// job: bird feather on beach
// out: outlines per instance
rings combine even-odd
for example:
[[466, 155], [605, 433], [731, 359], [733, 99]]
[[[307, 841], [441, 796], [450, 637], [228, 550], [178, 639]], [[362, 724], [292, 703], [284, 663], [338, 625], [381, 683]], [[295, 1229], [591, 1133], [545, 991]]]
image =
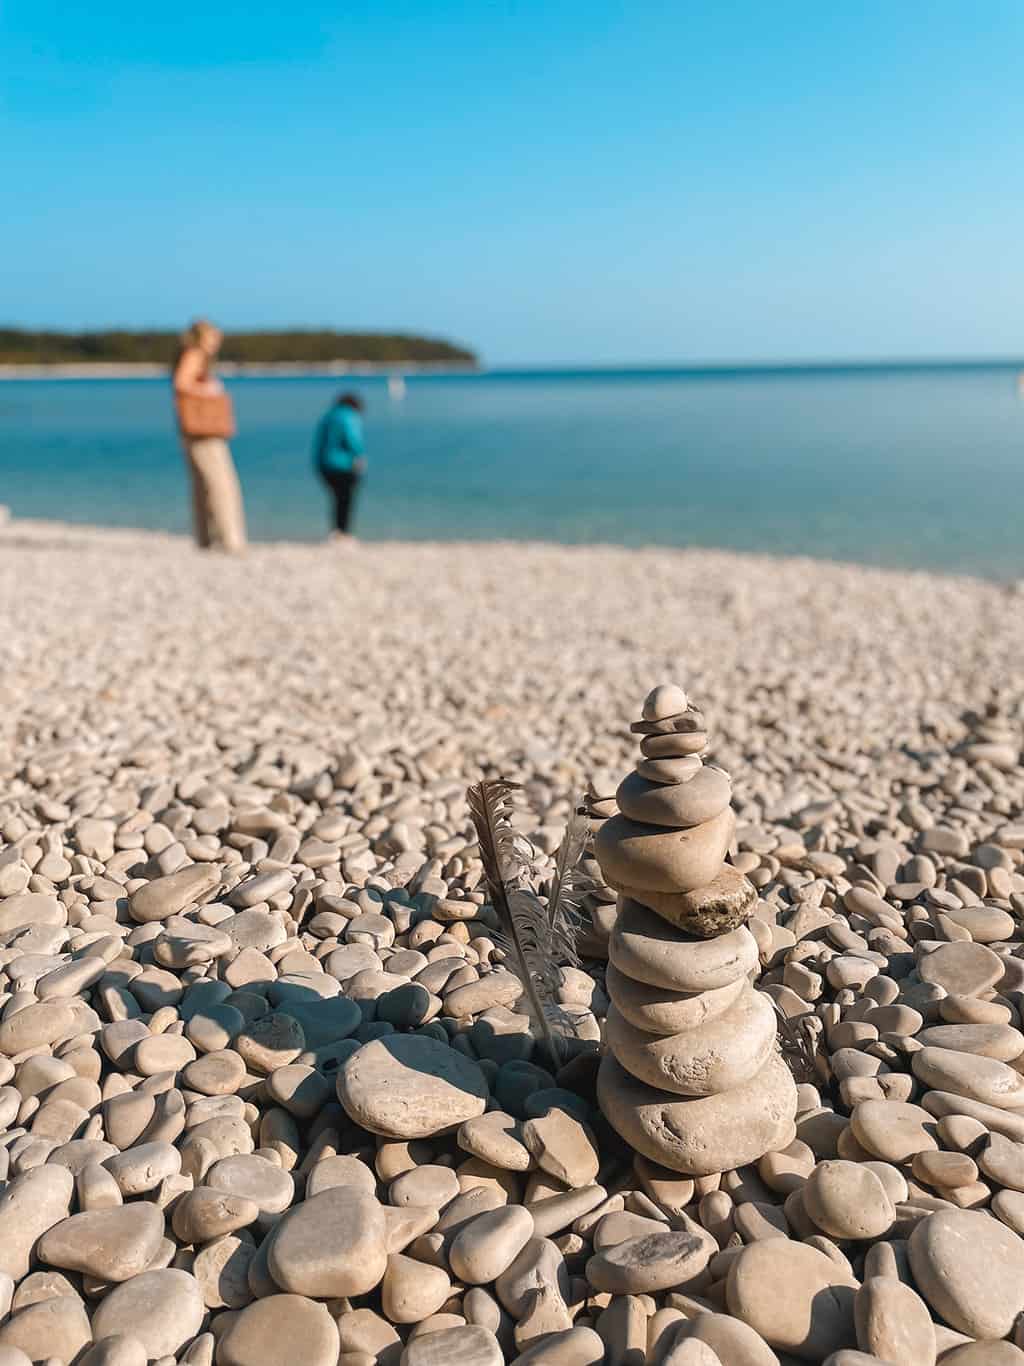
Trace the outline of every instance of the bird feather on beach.
[[532, 1015], [541, 1030], [551, 1059], [556, 1062], [565, 1051], [561, 1039], [572, 1030], [572, 1020], [557, 1002], [561, 963], [579, 964], [575, 945], [578, 922], [578, 901], [584, 889], [578, 865], [587, 835], [587, 821], [574, 810], [559, 852], [546, 906], [530, 884], [534, 847], [512, 824], [514, 794], [521, 790], [518, 785], [501, 779], [482, 781], [467, 790], [467, 800], [477, 836], [489, 896], [499, 921], [496, 943], [514, 962], [528, 998]]

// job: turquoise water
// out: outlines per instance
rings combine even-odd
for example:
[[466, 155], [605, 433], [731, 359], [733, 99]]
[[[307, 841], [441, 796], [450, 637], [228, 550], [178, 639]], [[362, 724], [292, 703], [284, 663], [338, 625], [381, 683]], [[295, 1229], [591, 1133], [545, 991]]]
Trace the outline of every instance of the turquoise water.
[[[312, 473], [308, 449], [312, 425], [338, 387], [357, 388], [366, 399], [370, 470], [357, 506], [357, 530], [370, 538], [499, 538], [723, 547], [1012, 577], [1024, 576], [1024, 404], [1017, 396], [1015, 367], [974, 367], [642, 372], [506, 373], [409, 379], [404, 401], [389, 400], [383, 380], [245, 379], [230, 381], [240, 425], [234, 449], [254, 538], [319, 538], [326, 530], [326, 499]], [[186, 478], [173, 427], [167, 385], [159, 381], [13, 381], [0, 384], [0, 499], [17, 515], [184, 531], [189, 513]]]

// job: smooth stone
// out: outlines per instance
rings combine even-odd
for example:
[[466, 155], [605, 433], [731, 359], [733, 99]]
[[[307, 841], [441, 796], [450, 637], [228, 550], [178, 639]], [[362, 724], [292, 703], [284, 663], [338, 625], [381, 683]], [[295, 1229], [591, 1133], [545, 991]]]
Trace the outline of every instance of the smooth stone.
[[1009, 1062], [1019, 1057], [1024, 1050], [1024, 1037], [1019, 1030], [1003, 1024], [969, 1023], [954, 1023], [934, 1026], [920, 1030], [916, 1037], [921, 1046], [943, 1048], [995, 1059], [1004, 1062]]
[[164, 1179], [177, 1175], [181, 1168], [181, 1154], [170, 1142], [155, 1141], [137, 1145], [104, 1160], [102, 1165], [114, 1178], [123, 1196], [133, 1196], [155, 1189]]
[[990, 1214], [967, 1210], [943, 1209], [918, 1222], [909, 1239], [909, 1258], [916, 1286], [934, 1312], [955, 1329], [977, 1339], [1007, 1337], [1024, 1306], [1024, 1241]]
[[184, 1193], [174, 1204], [172, 1222], [175, 1235], [182, 1244], [200, 1244], [235, 1232], [256, 1222], [260, 1212], [259, 1205], [244, 1197], [229, 1194], [204, 1185], [199, 1185]]
[[818, 1163], [802, 1188], [803, 1209], [817, 1227], [832, 1238], [860, 1240], [880, 1238], [891, 1228], [895, 1219], [895, 1210], [879, 1176], [864, 1163], [837, 1160]]
[[1012, 1190], [1024, 1192], [1024, 1143], [1014, 1142], [999, 1133], [988, 1134], [986, 1145], [977, 1158], [977, 1164], [983, 1173], [1003, 1187]]
[[[409, 1341], [401, 1357], [401, 1366], [504, 1366], [505, 1358], [496, 1336], [490, 1330], [478, 1325], [467, 1324], [419, 1336]], [[227, 1363], [227, 1366], [250, 1366], [250, 1363]]]
[[854, 1310], [858, 1345], [863, 1350], [884, 1361], [913, 1363], [917, 1366], [934, 1366], [936, 1355], [935, 1331], [927, 1306], [911, 1287], [896, 1278], [874, 1277], [865, 1280], [855, 1297]]
[[1024, 1141], [1024, 1112], [999, 1109], [953, 1093], [934, 1090], [926, 1093], [922, 1098], [923, 1109], [938, 1119], [950, 1116], [970, 1117], [983, 1124], [988, 1130], [1002, 1134], [1015, 1141]]
[[923, 981], [940, 985], [950, 994], [976, 996], [998, 983], [1004, 972], [1004, 963], [992, 950], [969, 941], [946, 943], [931, 952], [923, 954], [918, 965], [918, 972]]
[[147, 1271], [117, 1286], [100, 1303], [93, 1316], [93, 1334], [96, 1339], [119, 1334], [134, 1336], [142, 1343], [150, 1359], [175, 1355], [200, 1332], [206, 1309], [196, 1278], [182, 1270], [168, 1268]]
[[991, 1058], [971, 1053], [962, 1053], [946, 1048], [924, 1047], [912, 1055], [911, 1064], [915, 1077], [933, 1090], [962, 1095], [971, 1100], [1001, 1109], [1017, 1110], [1024, 1107], [1024, 1077], [1006, 1064]]
[[663, 758], [696, 755], [702, 753], [708, 746], [708, 733], [704, 731], [694, 731], [645, 736], [641, 741], [640, 747], [641, 753], [645, 758]]
[[556, 1286], [564, 1302], [570, 1299], [570, 1280], [565, 1260], [558, 1246], [548, 1238], [535, 1236], [531, 1238], [509, 1266], [495, 1281], [494, 1292], [505, 1310], [517, 1320], [528, 1310], [532, 1292], [546, 1285]]
[[58, 927], [67, 925], [67, 910], [57, 897], [43, 892], [21, 892], [0, 900], [0, 935], [6, 935], [22, 926], [51, 926]]
[[705, 1176], [757, 1162], [766, 1152], [785, 1148], [795, 1138], [796, 1088], [791, 1073], [779, 1055], [772, 1056], [762, 1070], [748, 1082], [722, 1095], [687, 1099], [650, 1087], [630, 1075], [609, 1053], [602, 1060], [597, 1083], [598, 1097], [603, 1113], [632, 1148], [662, 1166], [692, 1176]]
[[276, 1217], [290, 1206], [294, 1197], [295, 1185], [293, 1177], [276, 1163], [255, 1152], [237, 1152], [213, 1162], [205, 1172], [203, 1179], [207, 1186], [219, 1192], [252, 1201], [259, 1208], [261, 1224], [276, 1223]]
[[609, 960], [625, 976], [652, 986], [672, 991], [698, 992], [727, 986], [756, 969], [759, 963], [757, 943], [744, 926], [712, 939], [694, 938], [671, 926], [652, 911], [628, 898], [621, 901], [609, 944]]
[[654, 783], [671, 784], [683, 783], [692, 779], [702, 768], [702, 761], [696, 753], [671, 757], [657, 758], [642, 758], [636, 765], [635, 772], [642, 778]]
[[386, 1317], [394, 1324], [411, 1324], [421, 1322], [440, 1310], [452, 1293], [451, 1279], [441, 1267], [433, 1266], [398, 1253], [393, 1253], [389, 1255], [381, 1287], [381, 1306]]
[[74, 1177], [66, 1167], [47, 1164], [33, 1168], [15, 1177], [0, 1193], [0, 1272], [10, 1275], [16, 1283], [28, 1274], [37, 1241], [52, 1227], [68, 1217], [74, 1192]]
[[528, 1119], [522, 1126], [523, 1141], [539, 1168], [567, 1186], [574, 1188], [589, 1186], [595, 1182], [601, 1164], [594, 1139], [577, 1117], [560, 1108], [554, 1107], [540, 1116]]
[[41, 1261], [63, 1269], [80, 1272], [108, 1282], [122, 1282], [145, 1271], [157, 1253], [164, 1235], [164, 1216], [158, 1207], [145, 1201], [109, 1209], [99, 1209], [76, 1214], [55, 1225], [44, 1234], [37, 1244], [36, 1254]]
[[30, 1004], [12, 1014], [7, 1014], [0, 1024], [0, 1054], [12, 1057], [33, 1049], [47, 1046], [69, 1035], [74, 1030], [76, 1015], [71, 1005], [61, 1001], [51, 1001]]
[[495, 1281], [515, 1260], [534, 1234], [534, 1220], [529, 1210], [519, 1205], [508, 1205], [477, 1215], [460, 1228], [448, 1250], [448, 1260], [453, 1274], [466, 1284], [479, 1285]]
[[646, 695], [642, 706], [641, 715], [642, 721], [658, 721], [673, 717], [687, 711], [689, 704], [685, 691], [677, 685], [672, 683], [658, 684]]
[[669, 829], [653, 824], [639, 824], [620, 814], [610, 818], [598, 828], [594, 841], [595, 853], [605, 880], [612, 888], [626, 887], [676, 893], [694, 890], [712, 881], [725, 861], [735, 826], [735, 817], [728, 806], [710, 821], [684, 830]]
[[669, 1288], [682, 1288], [699, 1277], [712, 1257], [718, 1253], [718, 1244], [710, 1235], [692, 1225], [696, 1231], [666, 1231], [650, 1232], [602, 1249], [589, 1259], [586, 1266], [586, 1280], [599, 1292], [618, 1294], [652, 1293]]
[[204, 1245], [196, 1254], [192, 1263], [192, 1272], [200, 1286], [205, 1305], [211, 1309], [241, 1309], [253, 1299], [249, 1276], [251, 1266], [257, 1254], [257, 1249], [253, 1242], [231, 1235], [224, 1235]]
[[337, 1096], [350, 1119], [371, 1132], [389, 1138], [423, 1138], [448, 1131], [485, 1111], [489, 1090], [480, 1067], [455, 1049], [428, 1036], [394, 1035], [368, 1042], [343, 1064], [337, 1075]]
[[899, 1164], [910, 1161], [916, 1153], [938, 1149], [938, 1144], [935, 1137], [935, 1119], [926, 1109], [910, 1103], [879, 1100], [865, 1100], [855, 1106], [851, 1114], [850, 1126], [857, 1142], [873, 1156], [888, 1162]]
[[854, 1314], [854, 1294], [858, 1287], [857, 1279], [837, 1262], [814, 1247], [784, 1239], [768, 1239], [743, 1248], [730, 1267], [725, 1288], [729, 1311], [753, 1328], [772, 1347], [812, 1362], [820, 1362], [832, 1352], [856, 1345]]
[[34, 1303], [16, 1313], [0, 1327], [0, 1352], [9, 1349], [21, 1350], [32, 1363], [74, 1362], [93, 1339], [93, 1330], [82, 1302], [76, 1297], [61, 1295]]
[[738, 999], [748, 987], [747, 975], [740, 976], [727, 986], [706, 991], [680, 992], [650, 986], [627, 976], [609, 962], [607, 967], [605, 980], [608, 993], [618, 1012], [633, 1027], [648, 1034], [667, 1035], [695, 1028], [720, 1018]]
[[528, 1171], [533, 1161], [531, 1154], [522, 1141], [520, 1121], [500, 1110], [493, 1110], [473, 1119], [467, 1120], [460, 1126], [457, 1136], [457, 1142], [460, 1149], [494, 1166], [511, 1171]]
[[675, 1330], [673, 1341], [676, 1345], [688, 1341], [696, 1341], [706, 1344], [716, 1353], [723, 1366], [779, 1366], [779, 1359], [760, 1335], [740, 1319], [724, 1313], [700, 1313], [695, 1318], [683, 1321]]
[[129, 899], [128, 910], [133, 920], [141, 924], [162, 921], [180, 913], [218, 886], [220, 879], [220, 867], [211, 863], [193, 864], [148, 882], [136, 890]]
[[325, 1190], [341, 1186], [355, 1186], [371, 1196], [376, 1194], [376, 1178], [373, 1170], [356, 1156], [345, 1154], [334, 1154], [323, 1157], [315, 1163], [308, 1175], [305, 1194], [307, 1199]]
[[594, 1330], [586, 1326], [577, 1326], [561, 1331], [551, 1332], [532, 1343], [512, 1361], [512, 1366], [601, 1366], [605, 1356], [604, 1342]]
[[239, 1312], [229, 1323], [217, 1345], [217, 1366], [299, 1366], [337, 1366], [339, 1359], [339, 1330], [327, 1307], [301, 1295], [291, 1294], [272, 1294], [255, 1301]]
[[749, 987], [723, 1015], [696, 1028], [663, 1037], [653, 1036], [631, 1026], [613, 1004], [606, 1015], [605, 1040], [620, 1064], [634, 1076], [653, 1087], [684, 1096], [705, 1096], [727, 1091], [747, 1082], [764, 1066], [776, 1047], [777, 1029], [775, 1011], [768, 996]]
[[616, 790], [616, 801], [622, 815], [635, 822], [678, 829], [698, 826], [712, 820], [730, 805], [732, 794], [731, 778], [721, 768], [703, 764], [698, 772], [685, 782], [673, 784], [652, 782], [634, 772], [627, 775]]
[[1005, 1340], [969, 1343], [944, 1353], [941, 1359], [943, 1366], [1024, 1366], [1024, 1350]]
[[383, 1210], [375, 1198], [354, 1187], [337, 1187], [326, 1190], [290, 1210], [277, 1225], [268, 1256], [270, 1273], [281, 1289], [296, 1294], [324, 1298], [357, 1296], [369, 1293], [380, 1283], [387, 1265], [386, 1231]]

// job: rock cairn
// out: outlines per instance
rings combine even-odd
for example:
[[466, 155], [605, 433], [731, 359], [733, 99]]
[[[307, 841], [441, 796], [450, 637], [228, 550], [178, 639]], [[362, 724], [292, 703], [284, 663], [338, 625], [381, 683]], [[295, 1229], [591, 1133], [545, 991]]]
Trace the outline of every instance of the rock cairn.
[[735, 828], [730, 775], [701, 759], [709, 741], [704, 717], [675, 685], [661, 685], [651, 692], [631, 730], [641, 735], [641, 760], [616, 790], [619, 813], [601, 823], [594, 846], [605, 880], [620, 893], [609, 943], [607, 1049], [599, 1077], [599, 1098], [608, 1119], [633, 1148], [664, 1167], [696, 1177], [733, 1169], [787, 1146], [795, 1138], [796, 1088], [776, 1045], [775, 1011], [768, 997], [754, 989], [749, 978], [758, 966], [758, 945], [746, 925], [758, 896], [741, 872], [724, 863]]

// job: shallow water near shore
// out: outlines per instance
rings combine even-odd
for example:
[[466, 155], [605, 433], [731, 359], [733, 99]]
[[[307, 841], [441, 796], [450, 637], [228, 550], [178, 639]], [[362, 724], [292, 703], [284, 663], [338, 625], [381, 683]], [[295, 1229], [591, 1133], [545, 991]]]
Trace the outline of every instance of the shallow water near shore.
[[[409, 378], [404, 400], [389, 399], [385, 379], [287, 378], [230, 380], [241, 432], [233, 446], [245, 493], [250, 533], [255, 539], [318, 539], [326, 531], [327, 507], [308, 454], [313, 423], [339, 387], [357, 389], [366, 399], [370, 471], [357, 506], [357, 530], [362, 537], [443, 540], [492, 539], [714, 547], [1013, 578], [1024, 576], [1024, 414], [1013, 365], [694, 371], [513, 372]], [[19, 516], [180, 531], [189, 525], [187, 486], [164, 381], [11, 381], [0, 385], [0, 500]]]

